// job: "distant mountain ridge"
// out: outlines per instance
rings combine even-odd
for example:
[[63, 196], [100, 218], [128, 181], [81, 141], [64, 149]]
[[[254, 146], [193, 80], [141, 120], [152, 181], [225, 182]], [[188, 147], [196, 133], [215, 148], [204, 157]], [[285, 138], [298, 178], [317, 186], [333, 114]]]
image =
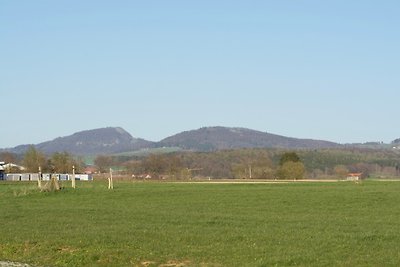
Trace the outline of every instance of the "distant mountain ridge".
[[292, 149], [307, 148], [311, 149], [320, 148], [328, 148], [339, 147], [340, 145], [336, 143], [327, 141], [307, 139], [300, 139], [282, 136], [244, 128], [212, 127], [204, 127], [197, 130], [186, 131], [164, 139], [157, 144], [160, 145], [170, 147], [172, 146], [190, 150], [209, 151], [216, 150], [242, 148], [283, 148]]
[[[59, 137], [53, 140], [34, 145], [39, 150], [47, 154], [66, 151], [72, 154], [81, 155], [112, 154], [135, 151], [160, 147], [177, 147], [184, 150], [201, 151], [210, 151], [226, 149], [245, 148], [273, 148], [296, 149], [305, 148], [311, 149], [340, 147], [341, 145], [336, 143], [322, 140], [302, 139], [287, 137], [244, 128], [233, 128], [216, 126], [218, 127], [205, 127], [195, 130], [182, 132], [164, 139], [158, 142], [153, 142], [140, 138], [135, 138], [121, 127], [110, 127], [83, 131], [75, 133], [69, 136]], [[19, 154], [24, 153], [30, 145], [23, 145], [3, 150]]]

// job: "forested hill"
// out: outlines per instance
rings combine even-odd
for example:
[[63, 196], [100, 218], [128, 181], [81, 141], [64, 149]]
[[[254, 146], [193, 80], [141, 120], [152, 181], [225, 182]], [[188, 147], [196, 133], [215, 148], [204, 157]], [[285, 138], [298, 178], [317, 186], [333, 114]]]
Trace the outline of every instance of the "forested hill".
[[312, 149], [321, 148], [331, 148], [340, 147], [339, 144], [327, 141], [291, 138], [249, 129], [243, 128], [213, 127], [205, 127], [197, 130], [186, 131], [164, 139], [158, 143], [158, 146], [175, 147], [179, 147], [186, 150], [207, 151], [226, 149], [245, 148], [287, 148], [291, 149], [302, 148], [308, 148]]
[[[35, 148], [47, 154], [66, 151], [72, 154], [81, 155], [109, 154], [114, 153], [139, 150], [145, 148], [150, 148], [154, 147], [154, 143], [143, 139], [133, 137], [123, 129], [119, 127], [106, 127], [108, 128], [103, 128], [78, 132], [66, 137], [60, 137], [53, 140], [41, 143], [35, 145]], [[23, 145], [7, 150], [18, 154], [23, 153], [28, 149], [29, 145]]]

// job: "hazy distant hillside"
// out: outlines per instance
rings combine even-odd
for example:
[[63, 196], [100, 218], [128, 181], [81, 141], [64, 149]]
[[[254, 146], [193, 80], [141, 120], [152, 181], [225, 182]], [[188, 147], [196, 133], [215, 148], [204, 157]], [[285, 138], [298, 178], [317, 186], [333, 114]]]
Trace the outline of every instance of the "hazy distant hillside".
[[242, 128], [212, 127], [206, 127], [196, 130], [188, 131], [180, 133], [162, 140], [157, 144], [164, 146], [172, 146], [179, 147], [183, 149], [193, 150], [208, 151], [223, 149], [244, 148], [326, 148], [339, 147], [340, 145], [336, 143], [325, 141], [306, 139], [299, 139], [286, 137], [248, 129]]
[[394, 140], [393, 139], [392, 144], [400, 144], [400, 138]]
[[[313, 149], [318, 148], [331, 148], [340, 147], [340, 145], [332, 142], [316, 140], [291, 138], [244, 128], [211, 127], [207, 127], [196, 130], [186, 131], [164, 139], [157, 143], [138, 138], [134, 138], [122, 128], [107, 127], [109, 128], [104, 128], [84, 131], [73, 134], [69, 136], [56, 138], [56, 139], [34, 145], [37, 149], [48, 154], [66, 151], [72, 154], [79, 155], [112, 154], [137, 151], [143, 149], [166, 147], [177, 149], [191, 150], [196, 151], [209, 151], [226, 149], [245, 148], [286, 148], [290, 149], [305, 148]], [[19, 154], [25, 153], [29, 145], [22, 145], [5, 150]]]
[[[135, 150], [140, 150], [138, 149], [153, 147], [155, 143], [138, 138], [134, 138], [122, 128], [107, 127], [109, 128], [104, 128], [78, 132], [69, 136], [56, 138], [56, 139], [35, 145], [35, 147], [39, 150], [49, 154], [56, 152], [66, 151], [72, 154], [82, 155], [116, 153]], [[15, 153], [23, 153], [30, 146], [26, 145], [22, 145], [9, 150]]]

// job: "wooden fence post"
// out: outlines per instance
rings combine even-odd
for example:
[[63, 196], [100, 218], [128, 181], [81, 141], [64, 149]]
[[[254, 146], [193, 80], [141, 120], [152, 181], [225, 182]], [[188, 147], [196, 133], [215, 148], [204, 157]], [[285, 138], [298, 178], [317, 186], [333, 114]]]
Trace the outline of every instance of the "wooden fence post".
[[72, 180], [72, 188], [76, 189], [74, 188], [76, 188], [75, 181], [75, 167], [73, 164], [72, 169], [73, 167]]
[[108, 190], [109, 189], [113, 189], [113, 179], [112, 174], [112, 170], [110, 167], [110, 177], [108, 178], [109, 184]]
[[38, 188], [41, 189], [42, 189], [41, 179], [42, 173], [41, 172], [41, 168], [39, 165], [38, 172], [39, 170], [38, 177]]

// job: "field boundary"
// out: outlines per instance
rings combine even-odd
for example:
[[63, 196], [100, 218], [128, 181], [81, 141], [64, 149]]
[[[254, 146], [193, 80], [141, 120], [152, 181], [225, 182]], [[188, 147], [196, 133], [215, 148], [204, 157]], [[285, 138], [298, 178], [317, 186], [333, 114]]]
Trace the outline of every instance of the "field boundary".
[[16, 262], [6, 261], [0, 261], [0, 267], [34, 267], [28, 264]]
[[[289, 180], [259, 180], [253, 179], [255, 180], [245, 179], [240, 180], [238, 179], [215, 179], [211, 180], [202, 180], [180, 181], [163, 181], [169, 183], [198, 184], [278, 184], [301, 183], [338, 183], [343, 182], [354, 183], [355, 181], [348, 180], [342, 179], [323, 179], [319, 180], [315, 179], [311, 179]], [[356, 181], [359, 182], [370, 181], [379, 182], [400, 182], [400, 179], [368, 179], [366, 180]]]
[[312, 182], [323, 183], [346, 182], [346, 180], [312, 180], [310, 179], [294, 180], [249, 180], [229, 179], [216, 179], [212, 180], [203, 180], [181, 181], [172, 181], [168, 183], [176, 183], [197, 184], [195, 183], [202, 184], [278, 184], [299, 183], [308, 183]]

